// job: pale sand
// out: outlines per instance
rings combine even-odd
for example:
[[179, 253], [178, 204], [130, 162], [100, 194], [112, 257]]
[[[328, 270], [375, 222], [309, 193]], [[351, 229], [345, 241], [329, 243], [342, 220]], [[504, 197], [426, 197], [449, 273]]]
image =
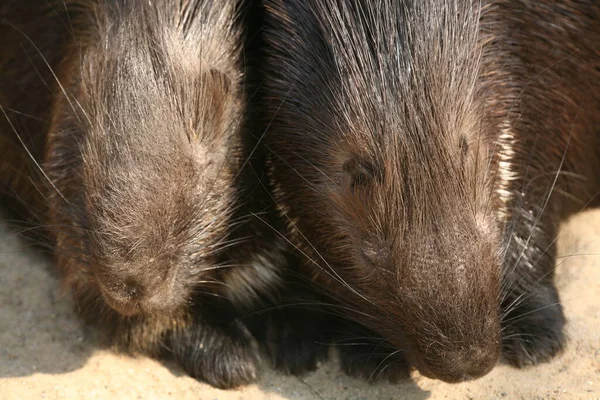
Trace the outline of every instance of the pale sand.
[[5, 225], [0, 223], [0, 399], [33, 399], [42, 398], [81, 399], [251, 399], [338, 399], [342, 400], [425, 399], [600, 399], [600, 210], [580, 215], [566, 226], [559, 242], [560, 254], [575, 256], [559, 258], [557, 281], [569, 322], [568, 332], [570, 341], [567, 351], [551, 363], [524, 370], [517, 370], [501, 364], [487, 376], [474, 382], [457, 385], [449, 385], [419, 377], [414, 381], [396, 385], [382, 384], [370, 385], [350, 378], [341, 373], [333, 361], [316, 372], [301, 379], [278, 375], [265, 366], [260, 383], [237, 391], [222, 391], [213, 389], [186, 376], [176, 367], [144, 358], [135, 359], [117, 355], [103, 349], [84, 328], [75, 313], [71, 299], [60, 295], [57, 281], [41, 256], [9, 234]]

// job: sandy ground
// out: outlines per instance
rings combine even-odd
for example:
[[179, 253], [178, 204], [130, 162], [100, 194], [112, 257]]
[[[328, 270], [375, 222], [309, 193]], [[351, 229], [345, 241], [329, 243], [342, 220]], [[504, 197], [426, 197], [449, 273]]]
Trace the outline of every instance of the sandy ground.
[[0, 220], [0, 399], [60, 398], [73, 399], [223, 399], [288, 399], [292, 400], [319, 399], [361, 400], [420, 399], [600, 399], [600, 211], [583, 214], [566, 224], [559, 241], [560, 254], [557, 281], [569, 322], [568, 331], [570, 343], [566, 352], [549, 364], [523, 370], [517, 370], [501, 364], [487, 376], [477, 381], [458, 385], [449, 385], [416, 376], [413, 381], [396, 385], [384, 384], [370, 385], [343, 375], [332, 361], [317, 372], [301, 378], [282, 376], [265, 367], [259, 383], [234, 392], [213, 389], [186, 376], [176, 367], [144, 358], [136, 359], [114, 354], [102, 348], [76, 317], [72, 300], [60, 294], [58, 283], [44, 259], [8, 232], [6, 227]]

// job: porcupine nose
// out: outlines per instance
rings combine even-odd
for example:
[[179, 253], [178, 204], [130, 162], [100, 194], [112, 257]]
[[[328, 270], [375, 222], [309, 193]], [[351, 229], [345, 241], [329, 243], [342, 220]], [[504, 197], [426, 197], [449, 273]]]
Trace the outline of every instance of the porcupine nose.
[[469, 348], [446, 353], [434, 363], [428, 364], [424, 371], [421, 371], [424, 375], [450, 383], [457, 383], [477, 379], [485, 375], [491, 371], [497, 363], [499, 356], [499, 348], [496, 346], [473, 346]]
[[118, 296], [124, 299], [132, 301], [139, 301], [145, 297], [147, 290], [144, 285], [139, 283], [132, 279], [129, 279], [123, 283], [122, 287]]
[[133, 276], [129, 276], [115, 281], [107, 282], [100, 279], [99, 280], [102, 293], [105, 298], [108, 305], [124, 316], [130, 316], [141, 312], [168, 311], [171, 307], [173, 294], [171, 289], [165, 279], [157, 279], [153, 281]]

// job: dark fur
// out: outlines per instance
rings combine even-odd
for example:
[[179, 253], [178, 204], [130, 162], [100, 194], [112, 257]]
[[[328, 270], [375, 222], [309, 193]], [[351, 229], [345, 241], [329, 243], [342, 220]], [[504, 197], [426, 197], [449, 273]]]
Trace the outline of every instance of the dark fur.
[[349, 324], [345, 335], [372, 339], [361, 347], [341, 346], [343, 367], [354, 376], [399, 378], [411, 364], [428, 376], [451, 382], [477, 378], [491, 370], [502, 352], [513, 365], [535, 364], [553, 357], [564, 345], [564, 318], [553, 282], [556, 230], [560, 217], [584, 205], [598, 189], [599, 158], [597, 133], [600, 121], [600, 8], [594, 1], [484, 1], [482, 10], [470, 1], [266, 0], [265, 97], [267, 103], [265, 147], [270, 151], [273, 193], [289, 226], [290, 238], [305, 260], [303, 271], [338, 301], [345, 316], [363, 326]]
[[[248, 215], [262, 213], [260, 171], [241, 170], [253, 146], [241, 134], [246, 124], [242, 55], [244, 10], [234, 1], [135, 2], [123, 1], [14, 1], [2, 7], [2, 33], [13, 39], [3, 44], [1, 103], [4, 114], [0, 135], [3, 156], [0, 167], [1, 187], [27, 210], [29, 220], [47, 227], [48, 242], [67, 289], [71, 290], [83, 315], [106, 330], [116, 345], [128, 351], [170, 355], [192, 375], [224, 389], [256, 380], [258, 356], [255, 342], [239, 315], [258, 305], [260, 298], [272, 294], [277, 281], [275, 264], [282, 262], [274, 230], [253, 228]], [[273, 247], [265, 251], [259, 242], [268, 241]]]

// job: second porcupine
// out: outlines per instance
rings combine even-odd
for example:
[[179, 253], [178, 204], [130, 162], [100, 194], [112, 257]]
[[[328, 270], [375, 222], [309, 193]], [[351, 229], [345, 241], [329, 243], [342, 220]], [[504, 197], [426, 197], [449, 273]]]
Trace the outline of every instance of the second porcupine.
[[[1, 52], [0, 189], [10, 197], [31, 224], [45, 228], [46, 239], [67, 290], [72, 291], [78, 308], [87, 319], [97, 324], [120, 348], [135, 352], [172, 357], [192, 376], [224, 389], [256, 380], [258, 357], [255, 341], [239, 316], [257, 306], [259, 297], [272, 295], [277, 279], [275, 264], [284, 260], [276, 249], [279, 238], [270, 227], [262, 231], [248, 221], [251, 213], [262, 215], [260, 172], [243, 168], [254, 147], [241, 133], [246, 125], [242, 54], [244, 9], [239, 1], [136, 2], [93, 0], [67, 1], [13, 0], [0, 7]], [[269, 241], [271, 248], [256, 245], [258, 241]]]
[[[590, 204], [599, 190], [600, 64], [600, 5], [595, 1], [437, 0], [350, 0], [265, 0], [264, 98], [267, 105], [264, 145], [269, 152], [274, 195], [289, 226], [290, 239], [306, 261], [302, 269], [349, 319], [347, 336], [357, 336], [359, 344], [339, 346], [343, 368], [350, 374], [367, 378], [399, 378], [413, 365], [426, 376], [452, 383], [477, 378], [491, 370], [501, 355], [516, 367], [548, 361], [565, 346], [565, 318], [553, 280], [557, 229], [562, 218]], [[273, 351], [284, 360], [289, 350], [283, 340]]]

